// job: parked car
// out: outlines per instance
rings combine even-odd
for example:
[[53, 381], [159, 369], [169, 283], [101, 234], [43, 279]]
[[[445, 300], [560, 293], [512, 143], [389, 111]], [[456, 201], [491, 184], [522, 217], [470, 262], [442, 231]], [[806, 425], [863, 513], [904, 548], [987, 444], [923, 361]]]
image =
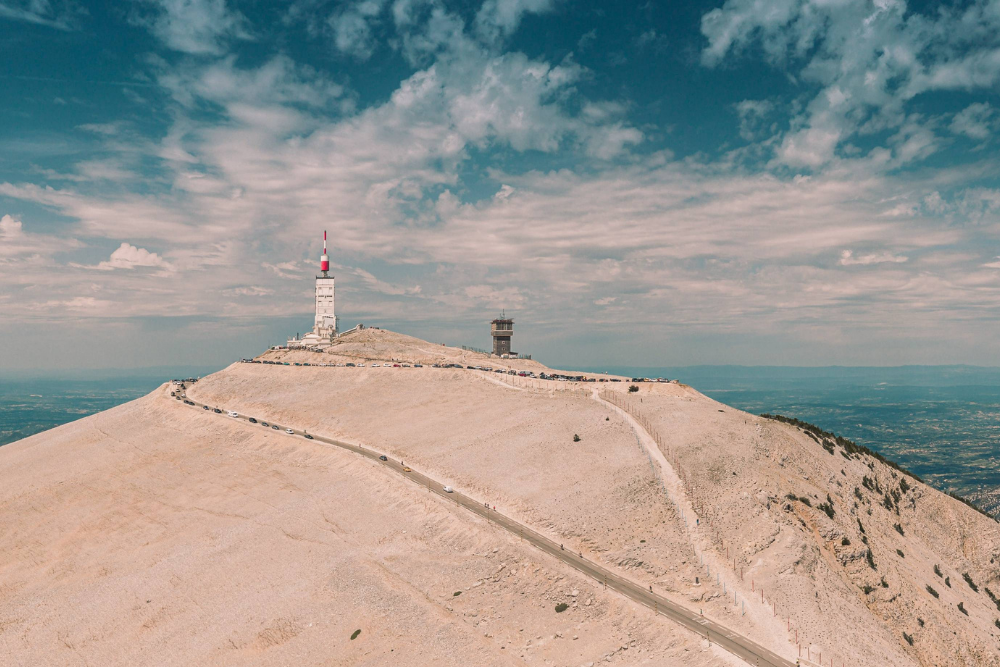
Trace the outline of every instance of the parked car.
[[403, 467], [403, 472], [412, 472], [412, 470], [410, 467], [406, 466]]
[[203, 407], [204, 410], [210, 410], [209, 406], [205, 405]]
[[223, 410], [216, 408], [214, 410], [214, 413], [219, 414], [221, 414]]
[[446, 493], [453, 493], [454, 491], [452, 487], [448, 486], [444, 486], [443, 489]]
[[314, 439], [312, 435], [308, 434], [304, 434], [304, 437], [307, 439], [313, 440]]
[[294, 431], [290, 428], [286, 428], [285, 431], [286, 434], [294, 434]]
[[260, 421], [261, 425], [266, 427], [270, 425], [265, 421]]
[[387, 461], [388, 460], [386, 456], [384, 455], [380, 455], [379, 458], [379, 460], [383, 461]]
[[256, 419], [252, 417], [251, 417], [247, 420], [251, 423], [258, 423]]
[[279, 430], [279, 427], [277, 425], [273, 425], [270, 427], [274, 430]]

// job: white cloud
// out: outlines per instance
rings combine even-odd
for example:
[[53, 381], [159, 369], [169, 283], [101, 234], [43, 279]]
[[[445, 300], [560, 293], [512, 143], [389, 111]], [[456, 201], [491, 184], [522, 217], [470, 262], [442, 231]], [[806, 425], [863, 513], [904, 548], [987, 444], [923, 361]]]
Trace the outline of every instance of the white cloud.
[[477, 31], [486, 41], [494, 42], [501, 38], [506, 38], [515, 32], [524, 14], [539, 14], [551, 11], [554, 6], [554, 0], [486, 0], [478, 11], [475, 21]]
[[0, 19], [17, 20], [66, 31], [79, 28], [80, 22], [87, 12], [84, 8], [72, 0], [4, 0], [0, 5]]
[[861, 255], [854, 257], [852, 250], [844, 250], [841, 254], [841, 258], [839, 264], [846, 266], [857, 265], [867, 265], [887, 263], [904, 263], [908, 261], [907, 256], [895, 255], [886, 251]]
[[956, 134], [962, 134], [978, 141], [984, 141], [992, 135], [997, 125], [995, 119], [995, 111], [989, 103], [973, 103], [955, 115], [950, 125], [951, 131]]
[[125, 269], [129, 270], [141, 267], [170, 268], [168, 263], [155, 253], [150, 252], [143, 248], [139, 248], [123, 241], [119, 248], [113, 251], [109, 259], [101, 262], [95, 268], [108, 271], [119, 269]]
[[[889, 169], [925, 159], [939, 148], [932, 119], [921, 119], [906, 112], [906, 106], [914, 97], [931, 91], [957, 89], [974, 90], [992, 87], [1000, 76], [1000, 14], [989, 0], [975, 0], [967, 5], [941, 7], [920, 15], [900, 0], [825, 2], [800, 0], [727, 0], [722, 7], [706, 13], [702, 21], [702, 32], [708, 42], [702, 53], [703, 64], [716, 67], [729, 55], [739, 56], [758, 43], [771, 64], [786, 71], [810, 99], [803, 110], [794, 114], [787, 132], [775, 153], [779, 163], [816, 170], [833, 161], [851, 137], [868, 136], [891, 128], [899, 131], [891, 143], [892, 155], [882, 166]], [[983, 133], [969, 113], [956, 119], [953, 131]]]
[[168, 47], [172, 50], [201, 55], [218, 55], [224, 52], [224, 45], [231, 38], [250, 39], [249, 25], [245, 17], [239, 12], [228, 7], [225, 0], [135, 0], [148, 10], [134, 17], [134, 22], [147, 28]]
[[386, 4], [386, 0], [354, 0], [356, 1], [344, 4], [331, 16], [328, 22], [333, 32], [334, 45], [340, 52], [351, 55], [361, 60], [368, 60], [377, 46], [373, 30]]

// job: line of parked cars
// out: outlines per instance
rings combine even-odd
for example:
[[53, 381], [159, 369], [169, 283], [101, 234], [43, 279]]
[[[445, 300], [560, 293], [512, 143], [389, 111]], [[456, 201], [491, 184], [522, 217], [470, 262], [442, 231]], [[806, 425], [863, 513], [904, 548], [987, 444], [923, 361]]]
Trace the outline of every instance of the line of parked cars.
[[[496, 369], [486, 366], [463, 365], [456, 363], [436, 363], [429, 366], [433, 368], [447, 369], [451, 368], [475, 370], [543, 380], [565, 382], [612, 382], [616, 383], [627, 381], [619, 378], [591, 377], [592, 376], [541, 372], [537, 374], [530, 371], [520, 371], [513, 369]], [[275, 365], [309, 367], [366, 367], [366, 362], [326, 363], [292, 362], [252, 359], [241, 359], [241, 363], [251, 363]], [[380, 367], [411, 368], [424, 368], [422, 364], [411, 364], [399, 362], [371, 362], [368, 366], [375, 368]], [[661, 383], [676, 382], [665, 378], [632, 378], [631, 382], [657, 382]]]

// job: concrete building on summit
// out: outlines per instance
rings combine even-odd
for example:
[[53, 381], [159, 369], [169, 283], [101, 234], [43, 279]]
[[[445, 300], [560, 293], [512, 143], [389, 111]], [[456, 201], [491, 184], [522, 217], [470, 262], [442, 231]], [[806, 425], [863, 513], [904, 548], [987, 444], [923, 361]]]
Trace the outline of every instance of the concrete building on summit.
[[303, 336], [289, 339], [287, 343], [289, 347], [328, 347], [338, 332], [338, 322], [335, 312], [335, 278], [329, 274], [329, 260], [326, 243], [326, 231], [324, 231], [324, 245], [320, 263], [321, 275], [316, 275], [315, 292], [315, 308], [314, 325], [313, 330]]
[[493, 340], [493, 346], [492, 355], [499, 356], [511, 355], [511, 339], [513, 332], [513, 327], [514, 323], [513, 319], [507, 318], [503, 312], [500, 318], [492, 320], [491, 325], [491, 333]]

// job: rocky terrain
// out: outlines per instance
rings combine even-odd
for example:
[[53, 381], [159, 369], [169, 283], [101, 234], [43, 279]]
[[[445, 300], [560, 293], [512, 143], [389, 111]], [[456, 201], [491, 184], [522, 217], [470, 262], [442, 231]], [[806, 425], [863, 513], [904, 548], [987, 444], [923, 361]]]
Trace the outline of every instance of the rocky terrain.
[[[471, 514], [357, 455], [184, 405], [165, 386], [142, 399], [0, 448], [0, 514], [0, 663], [22, 665], [365, 664], [739, 665], [740, 660], [666, 619], [610, 591]], [[447, 362], [547, 372], [538, 361], [499, 360], [371, 328], [345, 337], [330, 352], [268, 351], [255, 363], [235, 364], [188, 389], [192, 399], [376, 449], [472, 496], [595, 561], [804, 665], [1000, 665], [1000, 609], [990, 595], [1000, 594], [1000, 524], [866, 453], [811, 428], [732, 410], [683, 385], [621, 382], [552, 382], [468, 369], [430, 367]], [[318, 364], [365, 363], [362, 368]]]

